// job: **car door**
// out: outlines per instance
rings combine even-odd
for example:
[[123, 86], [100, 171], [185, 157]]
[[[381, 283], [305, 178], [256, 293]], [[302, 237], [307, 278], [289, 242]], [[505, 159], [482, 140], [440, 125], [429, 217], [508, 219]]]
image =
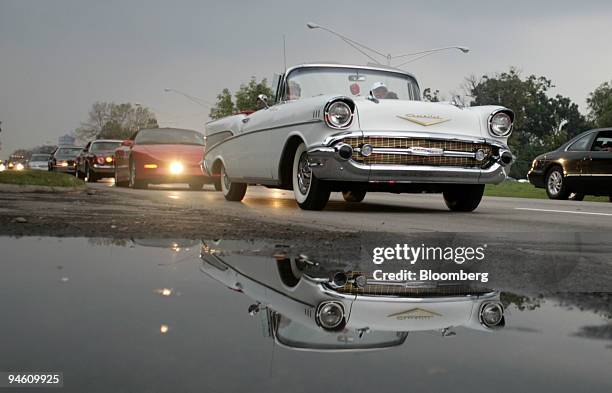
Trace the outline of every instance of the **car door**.
[[583, 169], [583, 175], [587, 182], [589, 191], [598, 194], [602, 193], [606, 194], [612, 192], [612, 129], [598, 132], [593, 142]]
[[233, 150], [240, 165], [240, 173], [246, 178], [256, 180], [269, 181], [271, 176], [271, 160], [270, 139], [272, 135], [272, 130], [277, 126], [276, 121], [276, 113], [279, 106], [272, 106], [257, 111], [242, 119], [243, 125], [239, 132], [240, 136], [235, 139]]
[[561, 160], [565, 175], [571, 188], [577, 192], [584, 192], [588, 186], [588, 182], [585, 175], [585, 171], [590, 159], [590, 146], [591, 146], [594, 134], [592, 133], [587, 133], [568, 146], [562, 156]]

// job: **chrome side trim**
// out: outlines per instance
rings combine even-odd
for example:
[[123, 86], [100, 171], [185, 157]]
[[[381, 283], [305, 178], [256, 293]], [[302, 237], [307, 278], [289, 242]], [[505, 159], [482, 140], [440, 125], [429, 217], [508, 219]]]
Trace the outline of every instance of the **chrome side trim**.
[[226, 142], [243, 136], [266, 131], [295, 126], [308, 124], [315, 123], [324, 122], [320, 119], [312, 119], [309, 120], [270, 127], [252, 130], [241, 134], [233, 135], [216, 143], [209, 148], [206, 148], [205, 155], [220, 145]]

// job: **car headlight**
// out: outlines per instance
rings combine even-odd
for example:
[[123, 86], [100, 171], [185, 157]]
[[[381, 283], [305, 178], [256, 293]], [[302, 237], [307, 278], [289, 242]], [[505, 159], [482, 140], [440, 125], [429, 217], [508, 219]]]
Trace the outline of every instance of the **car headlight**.
[[16, 164], [15, 168], [17, 171], [21, 171], [24, 170], [24, 165], [20, 163]]
[[104, 157], [98, 157], [97, 156], [96, 161], [99, 165], [104, 165], [105, 161]]
[[512, 130], [513, 120], [513, 116], [512, 112], [507, 110], [502, 110], [504, 111], [499, 111], [492, 114], [489, 120], [489, 131], [493, 136], [502, 137], [508, 136]]
[[501, 327], [502, 325], [504, 313], [502, 305], [499, 303], [487, 303], [482, 306], [480, 313], [480, 320], [482, 324], [486, 327], [490, 328]]
[[321, 302], [317, 308], [316, 317], [316, 321], [323, 329], [330, 330], [335, 330], [342, 329], [345, 322], [344, 313], [344, 309], [341, 303], [331, 301], [329, 302]]
[[0, 172], [2, 172], [6, 170], [6, 169], [5, 165], [0, 163]]
[[351, 108], [347, 102], [339, 100], [332, 102], [326, 107], [325, 114], [325, 120], [328, 126], [333, 128], [342, 129], [347, 128], [351, 125], [353, 118], [353, 112]]
[[183, 172], [184, 168], [182, 163], [178, 162], [172, 162], [170, 166], [170, 172], [173, 174], [179, 174]]

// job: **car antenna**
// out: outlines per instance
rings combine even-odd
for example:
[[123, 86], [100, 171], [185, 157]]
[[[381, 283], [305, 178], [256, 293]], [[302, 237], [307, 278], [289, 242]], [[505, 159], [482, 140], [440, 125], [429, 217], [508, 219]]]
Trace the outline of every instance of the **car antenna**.
[[284, 33], [283, 36], [283, 63], [284, 67], [283, 68], [283, 72], [287, 69], [286, 52], [286, 38]]

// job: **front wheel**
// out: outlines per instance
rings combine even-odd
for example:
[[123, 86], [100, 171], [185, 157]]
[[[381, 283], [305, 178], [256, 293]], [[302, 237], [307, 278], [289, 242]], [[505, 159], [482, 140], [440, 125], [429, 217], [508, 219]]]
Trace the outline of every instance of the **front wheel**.
[[357, 203], [363, 201], [366, 195], [366, 191], [360, 190], [354, 190], [352, 191], [343, 191], [342, 193], [343, 197], [346, 202], [353, 202]]
[[85, 180], [88, 182], [95, 182], [98, 180], [95, 174], [95, 173], [92, 172], [89, 166], [86, 167], [86, 171]]
[[570, 195], [570, 193], [567, 187], [564, 175], [563, 174], [563, 169], [558, 166], [554, 166], [548, 173], [545, 181], [547, 194], [550, 199], [563, 200], [567, 200]]
[[247, 183], [236, 183], [231, 181], [227, 175], [224, 166], [222, 166], [220, 176], [221, 182], [221, 190], [223, 193], [226, 200], [239, 202], [243, 199], [246, 193], [247, 187]]
[[324, 181], [320, 180], [313, 174], [309, 164], [305, 144], [301, 143], [297, 148], [295, 153], [292, 172], [294, 196], [300, 208], [306, 210], [322, 210], [328, 202], [331, 192], [329, 187]]
[[142, 189], [147, 188], [148, 184], [144, 181], [137, 178], [136, 167], [134, 162], [132, 161], [129, 166], [129, 179], [128, 183], [130, 188], [138, 189]]
[[442, 193], [447, 206], [451, 211], [462, 212], [470, 212], [476, 209], [480, 204], [485, 188], [483, 184], [478, 184], [474, 185], [471, 184], [467, 185], [457, 185], [451, 186]]

